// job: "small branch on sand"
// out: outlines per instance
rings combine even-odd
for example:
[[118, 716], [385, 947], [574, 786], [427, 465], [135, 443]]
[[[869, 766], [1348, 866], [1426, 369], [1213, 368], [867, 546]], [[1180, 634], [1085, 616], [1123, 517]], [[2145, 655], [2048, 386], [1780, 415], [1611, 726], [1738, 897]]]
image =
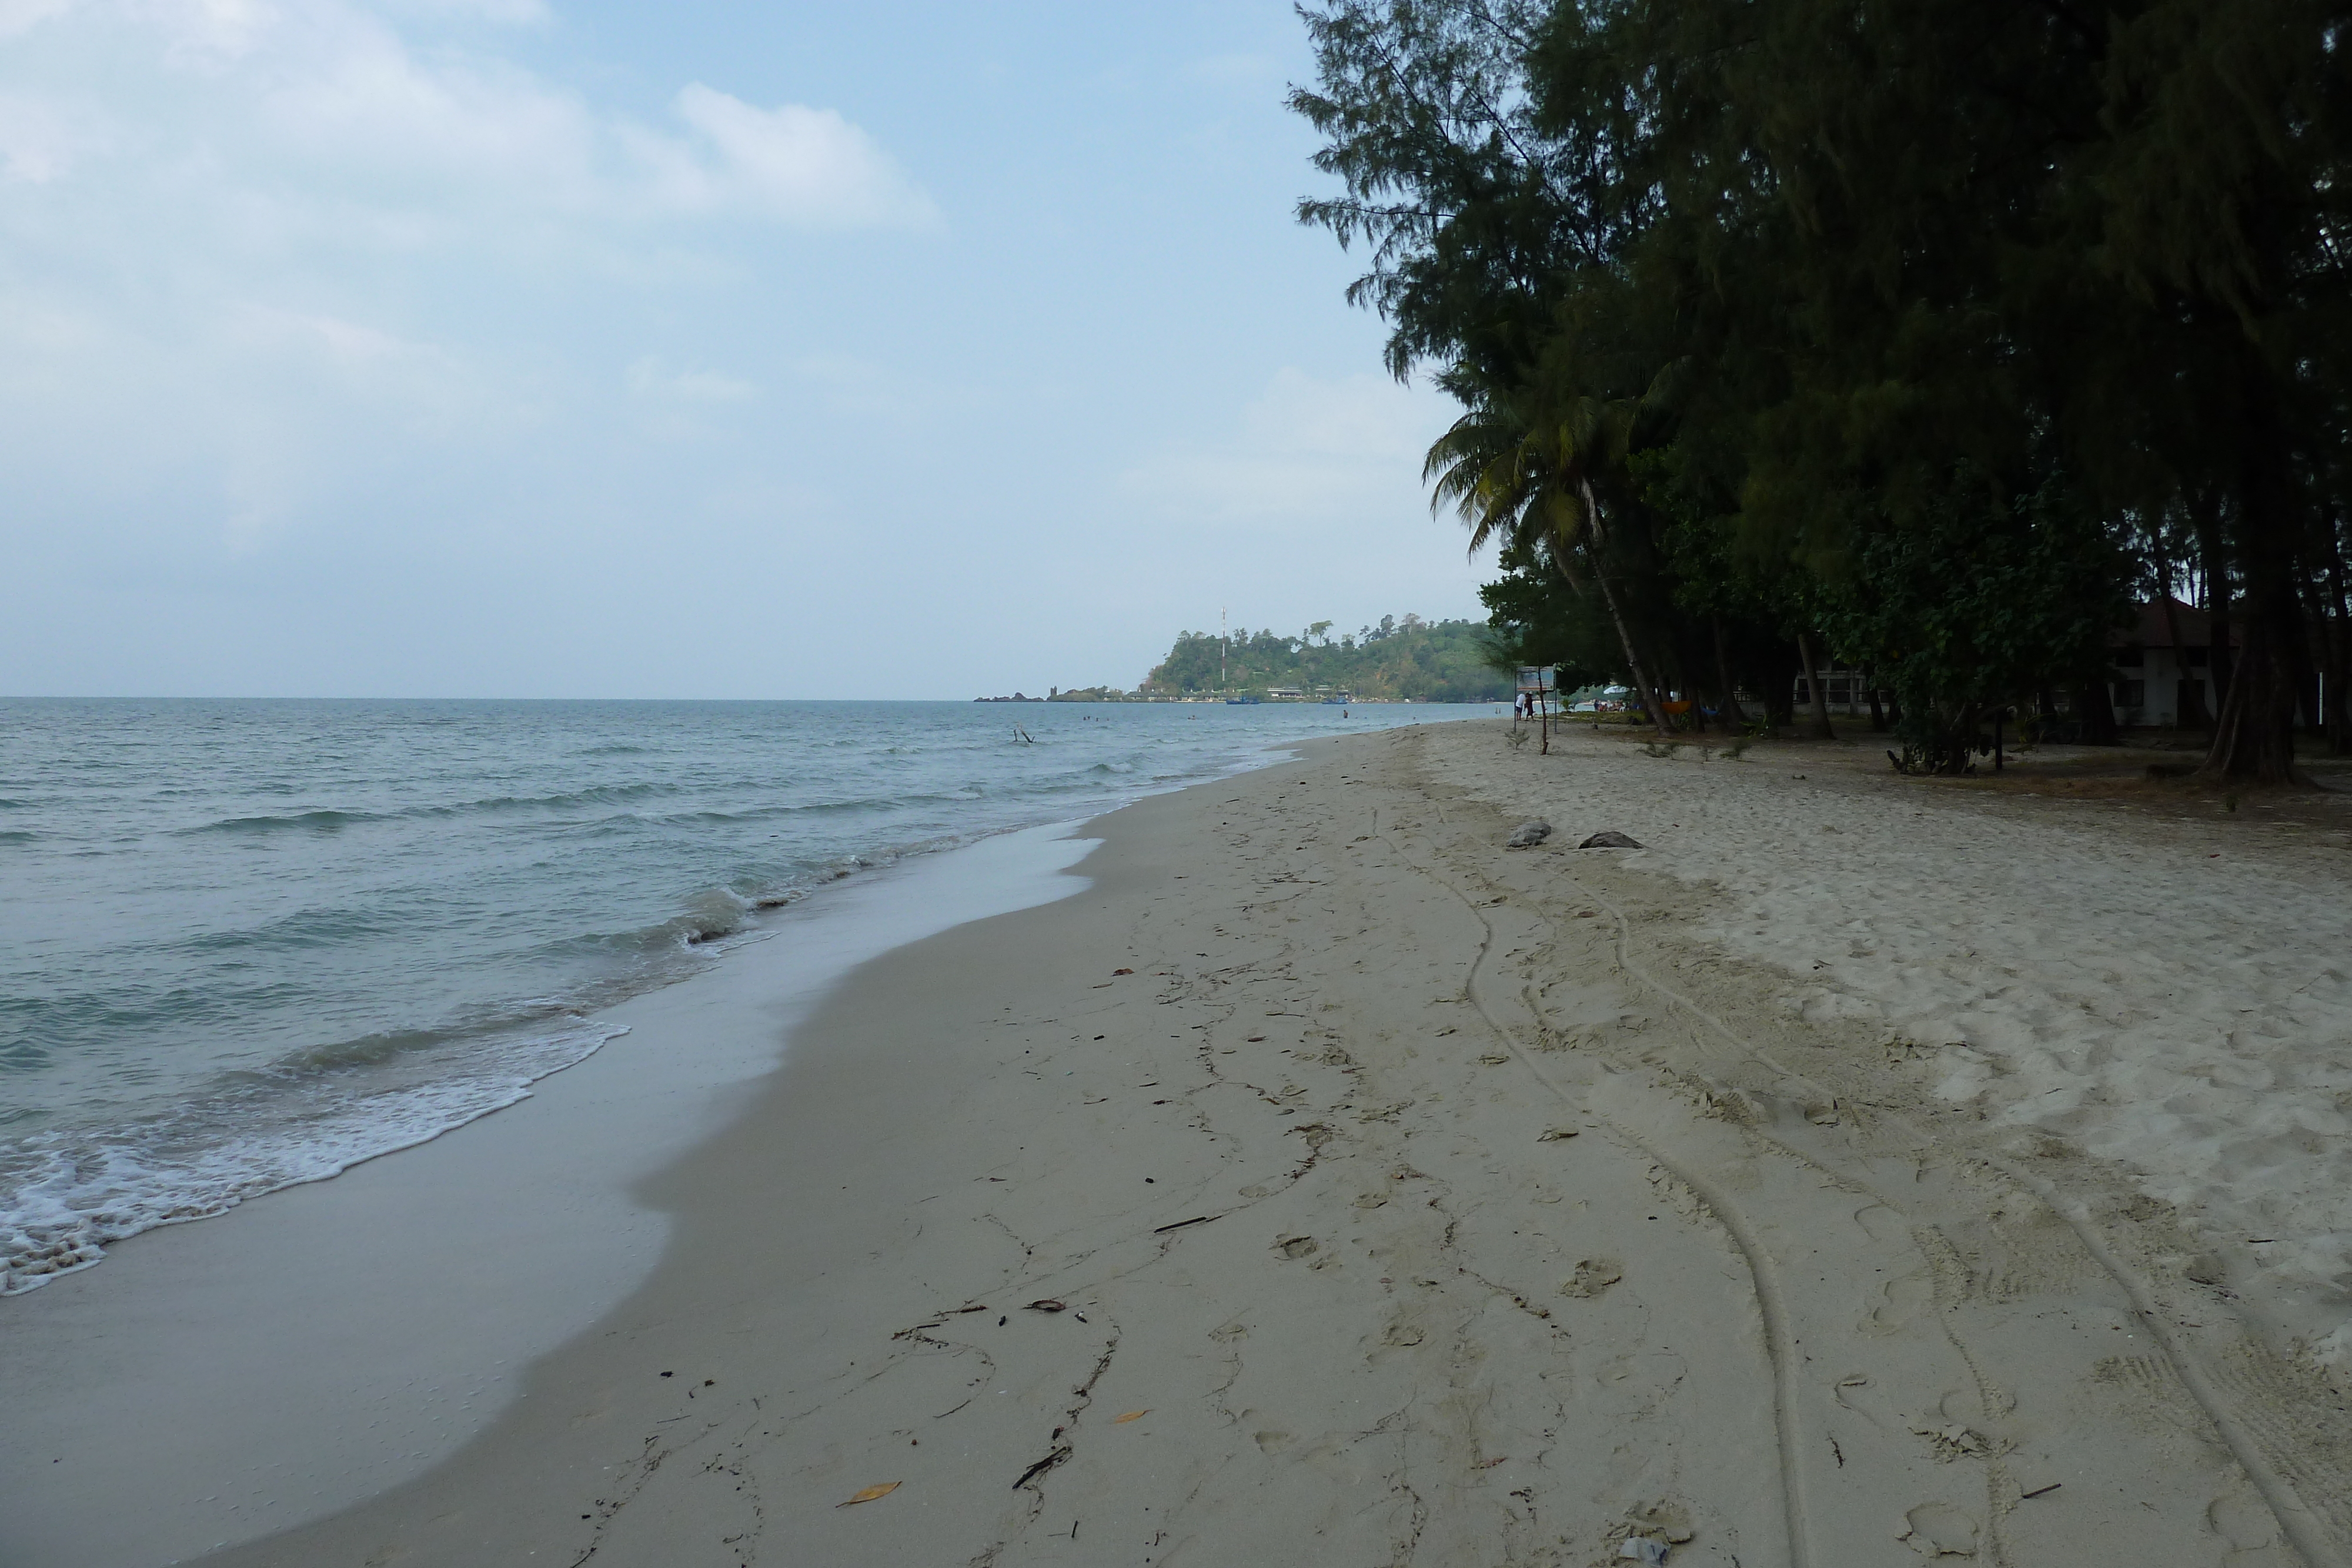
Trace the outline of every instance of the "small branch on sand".
[[1069, 1446], [1064, 1445], [1056, 1448], [1046, 1456], [1028, 1468], [1013, 1485], [1012, 1490], [1019, 1490], [1034, 1479], [1067, 1459], [1073, 1451]]

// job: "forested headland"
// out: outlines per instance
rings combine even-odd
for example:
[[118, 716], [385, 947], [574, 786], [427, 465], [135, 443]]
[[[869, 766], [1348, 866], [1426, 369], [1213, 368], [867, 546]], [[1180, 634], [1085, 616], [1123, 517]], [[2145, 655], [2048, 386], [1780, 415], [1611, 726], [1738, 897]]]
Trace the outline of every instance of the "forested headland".
[[1467, 701], [1508, 700], [1513, 686], [1508, 674], [1494, 666], [1493, 634], [1485, 623], [1467, 621], [1428, 622], [1409, 613], [1334, 637], [1331, 622], [1318, 622], [1295, 636], [1265, 630], [1180, 633], [1170, 653], [1146, 678], [1139, 695], [1166, 696], [1191, 694], [1265, 695], [1276, 692], [1310, 696], [1344, 694], [1363, 700]]
[[1502, 576], [1484, 591], [1507, 654], [1648, 695], [1693, 694], [1738, 725], [1741, 690], [1781, 706], [1804, 664], [1860, 668], [1896, 697], [1896, 722], [1922, 763], [1956, 768], [1994, 713], [2072, 712], [2088, 739], [2113, 734], [2109, 645], [2138, 601], [2173, 596], [2210, 612], [2217, 713], [2204, 771], [2219, 779], [2288, 781], [2297, 742], [2352, 751], [2352, 621], [2347, 621], [2347, 264], [2352, 264], [2352, 54], [2336, 11], [2314, 0], [2042, 0], [2010, 7], [1843, 0], [1322, 0], [1306, 9], [1318, 77], [1290, 98], [1324, 140], [1316, 162], [1342, 190], [1298, 209], [1366, 259], [1350, 298], [1385, 319], [1389, 370], [1433, 379], [1465, 411], [1426, 457], [1438, 504], [1496, 549]]

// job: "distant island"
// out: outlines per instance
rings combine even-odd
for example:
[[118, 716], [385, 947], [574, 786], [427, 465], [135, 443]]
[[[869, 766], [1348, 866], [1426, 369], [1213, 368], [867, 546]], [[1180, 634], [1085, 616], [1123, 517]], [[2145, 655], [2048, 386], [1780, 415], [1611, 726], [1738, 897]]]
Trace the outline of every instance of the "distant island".
[[1135, 702], [1255, 698], [1262, 701], [1467, 702], [1509, 700], [1513, 685], [1506, 669], [1496, 664], [1495, 633], [1487, 622], [1465, 620], [1430, 622], [1410, 613], [1333, 637], [1331, 622], [1318, 622], [1292, 636], [1268, 629], [1180, 632], [1170, 652], [1132, 692], [1107, 686], [1050, 690], [1046, 699], [1024, 696], [982, 698], [978, 701]]

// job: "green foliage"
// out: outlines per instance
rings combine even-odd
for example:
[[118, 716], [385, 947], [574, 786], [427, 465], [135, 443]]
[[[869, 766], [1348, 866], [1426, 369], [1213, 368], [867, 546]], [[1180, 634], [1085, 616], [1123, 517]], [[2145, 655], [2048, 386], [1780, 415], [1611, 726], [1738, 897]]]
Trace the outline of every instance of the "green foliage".
[[1509, 665], [1555, 665], [1561, 690], [1622, 683], [1626, 675], [1621, 647], [1596, 593], [1572, 591], [1548, 558], [1528, 546], [1516, 546], [1502, 551], [1505, 576], [1480, 588], [1480, 598], [1488, 609], [1496, 650]]
[[2129, 620], [2122, 587], [2127, 575], [2119, 550], [2096, 520], [2055, 481], [2032, 497], [2008, 502], [1964, 471], [1955, 476], [1940, 501], [1900, 527], [1885, 523], [1856, 543], [1856, 570], [1822, 617], [1825, 627], [1847, 658], [1873, 665], [1896, 695], [1902, 716], [1896, 728], [1928, 771], [1958, 771], [1975, 743], [1982, 717], [2010, 702], [2031, 698], [2038, 685], [2093, 684], [2104, 678], [2106, 632]]
[[1428, 371], [1466, 411], [1429, 455], [1435, 493], [1501, 560], [1487, 602], [1508, 650], [1720, 699], [1740, 686], [1780, 703], [1801, 633], [1846, 661], [1886, 662], [1911, 718], [1950, 743], [1970, 706], [2100, 679], [2096, 646], [2126, 588], [2182, 581], [2182, 518], [2196, 519], [2198, 591], [2217, 609], [2242, 596], [2247, 652], [2211, 765], [2234, 775], [2284, 777], [2294, 701], [2316, 650], [2352, 671], [2344, 518], [2352, 516], [2352, 79], [2337, 52], [2343, 20], [2320, 0], [2117, 0], [2108, 7], [1986, 7], [1954, 0], [1325, 0], [1305, 11], [1318, 80], [1291, 99], [1325, 139], [1316, 162], [1341, 189], [1298, 210], [1368, 258], [1350, 297], [1384, 315], [1391, 370]]
[[1436, 701], [1509, 700], [1513, 685], [1507, 671], [1495, 666], [1495, 638], [1489, 627], [1471, 621], [1427, 622], [1412, 614], [1383, 617], [1380, 623], [1335, 641], [1327, 636], [1330, 622], [1318, 622], [1303, 636], [1286, 636], [1270, 630], [1237, 630], [1223, 640], [1215, 632], [1181, 632], [1168, 657], [1153, 669], [1141, 688], [1149, 694], [1263, 693], [1273, 687], [1298, 687], [1310, 695], [1346, 694], [1360, 699]]

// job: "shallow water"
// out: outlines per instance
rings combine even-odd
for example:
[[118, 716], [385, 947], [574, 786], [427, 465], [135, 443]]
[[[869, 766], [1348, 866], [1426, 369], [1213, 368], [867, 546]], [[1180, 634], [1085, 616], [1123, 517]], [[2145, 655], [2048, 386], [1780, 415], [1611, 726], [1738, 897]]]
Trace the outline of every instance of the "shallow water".
[[506, 1104], [614, 1036], [598, 1009], [696, 973], [730, 942], [758, 932], [761, 908], [810, 896], [858, 871], [1018, 827], [1083, 817], [1130, 799], [1264, 761], [1269, 743], [1486, 712], [1487, 708], [1296, 706], [10, 700], [0, 701], [0, 1291], [22, 1291], [99, 1259], [106, 1243], [412, 1145]]

